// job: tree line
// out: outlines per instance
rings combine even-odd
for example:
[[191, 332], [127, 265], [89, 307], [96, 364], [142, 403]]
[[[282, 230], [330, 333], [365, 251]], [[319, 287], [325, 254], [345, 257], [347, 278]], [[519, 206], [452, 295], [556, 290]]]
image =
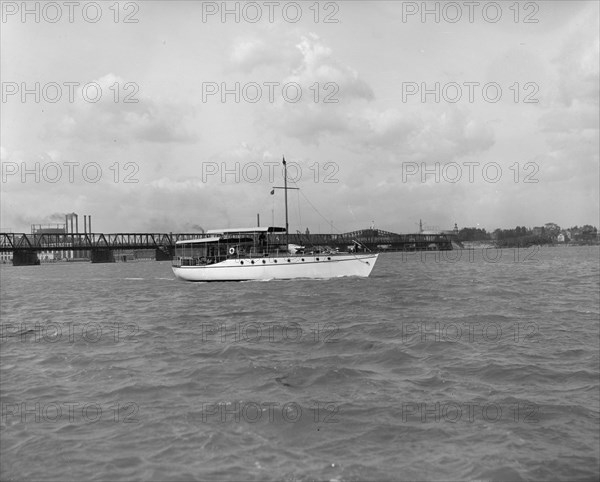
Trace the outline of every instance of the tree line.
[[599, 244], [598, 239], [598, 229], [593, 225], [575, 226], [564, 229], [554, 223], [547, 223], [543, 226], [531, 228], [523, 226], [517, 226], [511, 229], [502, 229], [498, 228], [489, 233], [484, 229], [473, 227], [468, 227], [460, 229], [458, 233], [458, 241], [477, 241], [492, 242], [498, 247], [525, 247], [533, 245], [550, 245], [559, 243], [580, 244]]

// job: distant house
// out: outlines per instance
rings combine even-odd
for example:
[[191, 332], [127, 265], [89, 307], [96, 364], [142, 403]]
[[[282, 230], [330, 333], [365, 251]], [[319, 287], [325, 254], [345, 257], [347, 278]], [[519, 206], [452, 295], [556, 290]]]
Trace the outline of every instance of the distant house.
[[557, 242], [560, 243], [564, 243], [565, 241], [565, 235], [562, 233], [560, 233], [557, 237]]

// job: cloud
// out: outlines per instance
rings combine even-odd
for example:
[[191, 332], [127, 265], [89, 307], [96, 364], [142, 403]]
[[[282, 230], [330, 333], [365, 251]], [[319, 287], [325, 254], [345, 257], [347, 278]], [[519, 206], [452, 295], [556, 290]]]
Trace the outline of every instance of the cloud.
[[269, 127], [304, 143], [317, 145], [324, 139], [335, 140], [358, 150], [389, 150], [421, 160], [443, 157], [448, 160], [458, 156], [481, 152], [491, 147], [495, 141], [494, 132], [490, 125], [474, 117], [467, 108], [454, 105], [444, 106], [434, 106], [427, 110], [389, 108], [382, 110], [369, 105], [376, 98], [373, 89], [362, 79], [357, 71], [334, 57], [333, 51], [317, 35], [309, 34], [301, 37], [295, 48], [302, 55], [288, 66], [290, 73], [283, 82], [294, 82], [303, 87], [303, 97], [297, 102], [290, 102], [280, 99], [260, 114], [261, 121]]
[[[60, 119], [57, 124], [46, 124], [43, 138], [51, 139], [57, 136], [64, 138], [76, 138], [85, 141], [109, 143], [113, 142], [128, 143], [140, 141], [154, 143], [190, 142], [196, 139], [196, 134], [187, 127], [186, 121], [194, 116], [194, 111], [190, 106], [177, 105], [163, 99], [154, 99], [145, 95], [136, 83], [127, 83], [122, 79], [112, 74], [108, 74], [94, 81], [99, 88], [93, 87], [91, 82], [77, 87], [74, 99], [67, 114]], [[98, 101], [92, 102], [98, 97]]]
[[[283, 32], [274, 27], [265, 29], [263, 38], [250, 37], [235, 39], [225, 71], [252, 74], [252, 82], [277, 82], [276, 95], [268, 103], [253, 105], [253, 115], [258, 118], [260, 123], [272, 131], [281, 133], [304, 142], [317, 144], [324, 135], [342, 133], [349, 130], [347, 111], [357, 101], [368, 102], [374, 98], [373, 90], [359, 75], [357, 71], [335, 58], [333, 51], [315, 34], [298, 35], [297, 30]], [[283, 86], [288, 86], [284, 93]]]
[[[303, 89], [302, 102], [315, 101], [318, 96], [320, 101], [327, 97], [338, 102], [349, 102], [357, 99], [372, 100], [375, 96], [370, 86], [358, 76], [358, 72], [336, 58], [331, 48], [325, 45], [318, 35], [311, 33], [298, 37], [295, 31], [284, 33], [266, 29], [262, 38], [237, 38], [231, 50], [226, 70], [252, 73], [255, 77], [272, 75], [276, 75], [280, 78], [269, 78], [268, 81], [279, 81], [283, 84], [290, 82], [297, 82]], [[311, 90], [315, 83], [319, 83], [320, 91], [315, 87]], [[296, 109], [296, 103], [291, 106]], [[280, 77], [283, 71], [284, 77]]]
[[246, 39], [239, 39], [235, 42], [230, 55], [230, 63], [229, 68], [235, 70], [250, 73], [257, 70], [262, 67], [281, 64], [292, 61], [287, 53], [290, 49], [282, 49], [280, 42], [272, 41], [267, 41], [257, 38], [248, 38]]
[[331, 49], [324, 44], [317, 35], [312, 34], [302, 37], [296, 47], [302, 55], [299, 64], [295, 66], [293, 74], [289, 77], [289, 81], [295, 81], [303, 85], [313, 85], [315, 81], [321, 84], [332, 83], [336, 85], [339, 90], [334, 96], [342, 103], [358, 99], [373, 100], [374, 94], [370, 86], [358, 76], [358, 72], [335, 58]]
[[549, 150], [539, 156], [539, 161], [545, 181], [557, 184], [568, 182], [571, 188], [579, 191], [579, 195], [587, 193], [592, 201], [587, 207], [595, 206], [596, 214], [598, 206], [598, 182], [600, 159], [597, 146], [600, 142], [599, 83], [600, 46], [599, 23], [596, 6], [590, 11], [584, 11], [574, 19], [570, 26], [569, 34], [554, 62], [558, 76], [557, 85], [551, 104], [539, 121], [539, 125], [546, 138]]
[[586, 130], [599, 131], [599, 114], [600, 92], [598, 87], [600, 83], [600, 23], [597, 15], [590, 15], [584, 12], [573, 23], [572, 30], [564, 44], [560, 54], [553, 60], [558, 74], [557, 87], [549, 109], [540, 120], [541, 128], [553, 135], [548, 140], [553, 141], [554, 133], [558, 132], [578, 134]]
[[599, 33], [600, 25], [598, 16], [596, 11], [592, 16], [584, 12], [574, 23], [570, 38], [565, 43], [561, 52], [555, 59], [560, 77], [560, 95], [559, 100], [568, 106], [576, 99], [583, 99], [598, 106], [600, 92], [598, 88], [599, 80], [600, 35]]
[[184, 192], [192, 192], [203, 189], [205, 186], [200, 178], [197, 177], [187, 178], [183, 180], [174, 180], [168, 177], [162, 177], [152, 181], [148, 184], [151, 188], [159, 190], [163, 192], [179, 193]]
[[450, 161], [458, 157], [481, 153], [492, 147], [495, 142], [495, 133], [489, 124], [476, 118], [464, 107], [451, 106], [418, 112], [401, 111], [397, 109], [387, 109], [383, 111], [369, 110], [354, 119], [353, 141], [361, 144], [364, 150], [394, 153], [395, 159], [428, 162]]

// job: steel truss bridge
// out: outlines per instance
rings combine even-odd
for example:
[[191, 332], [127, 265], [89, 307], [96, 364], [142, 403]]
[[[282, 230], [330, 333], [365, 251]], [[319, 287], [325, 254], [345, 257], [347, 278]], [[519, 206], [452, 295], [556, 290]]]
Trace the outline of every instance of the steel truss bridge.
[[105, 249], [116, 250], [141, 249], [162, 249], [174, 247], [177, 241], [199, 238], [205, 235], [197, 233], [168, 234], [162, 233], [119, 233], [113, 234], [91, 233], [28, 234], [24, 233], [0, 233], [0, 251], [6, 252], [10, 251], [14, 252], [22, 250], [31, 251], [60, 251]]
[[[159, 261], [172, 259], [175, 251], [175, 242], [210, 236], [199, 233], [117, 233], [113, 234], [93, 233], [41, 233], [31, 234], [2, 232], [0, 236], [0, 252], [13, 252], [13, 265], [26, 265], [39, 264], [38, 252], [68, 252], [82, 254], [93, 262], [114, 262], [113, 252], [131, 250], [155, 250], [155, 259]], [[445, 234], [397, 234], [377, 229], [367, 229], [343, 234], [289, 234], [287, 242], [308, 247], [315, 246], [327, 246], [344, 251], [351, 247], [373, 251], [411, 251], [434, 250], [452, 250], [452, 237]], [[280, 237], [277, 242], [285, 242]]]
[[345, 248], [357, 242], [372, 251], [402, 251], [435, 250], [452, 250], [452, 241], [451, 236], [444, 234], [399, 234], [377, 229], [366, 229], [342, 234], [303, 234], [299, 232], [289, 235], [289, 242], [301, 245], [328, 245], [334, 247]]

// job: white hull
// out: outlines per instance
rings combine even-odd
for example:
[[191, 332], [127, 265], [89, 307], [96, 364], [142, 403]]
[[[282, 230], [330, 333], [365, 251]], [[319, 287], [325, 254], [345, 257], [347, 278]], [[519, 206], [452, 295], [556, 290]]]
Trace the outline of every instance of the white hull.
[[321, 255], [278, 257], [231, 259], [211, 265], [197, 266], [181, 266], [172, 268], [176, 277], [188, 281], [236, 281], [304, 278], [309, 279], [323, 279], [350, 276], [368, 277], [377, 260], [378, 254], [342, 254], [338, 255]]

